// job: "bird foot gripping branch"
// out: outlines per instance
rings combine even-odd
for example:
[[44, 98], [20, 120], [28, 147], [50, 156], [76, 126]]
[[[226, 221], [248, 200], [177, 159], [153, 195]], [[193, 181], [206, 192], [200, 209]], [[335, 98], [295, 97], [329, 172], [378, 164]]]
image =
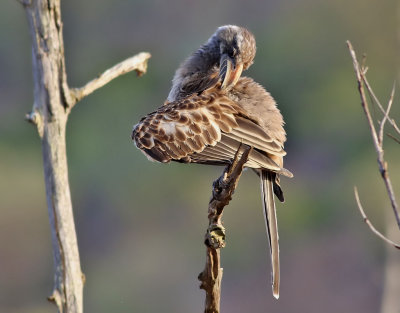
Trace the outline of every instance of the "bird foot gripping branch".
[[246, 145], [242, 151], [242, 145], [240, 145], [231, 163], [225, 169], [221, 176], [213, 182], [212, 197], [210, 200], [208, 212], [209, 224], [205, 237], [205, 245], [211, 248], [217, 249], [225, 247], [225, 229], [222, 224], [221, 219], [224, 207], [229, 204], [242, 172], [244, 165], [247, 161], [250, 153], [252, 151], [252, 147]]

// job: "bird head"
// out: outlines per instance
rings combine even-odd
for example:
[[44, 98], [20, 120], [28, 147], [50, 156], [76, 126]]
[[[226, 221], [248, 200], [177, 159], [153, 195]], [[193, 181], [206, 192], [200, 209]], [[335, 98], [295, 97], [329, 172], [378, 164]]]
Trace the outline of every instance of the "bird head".
[[256, 45], [254, 35], [244, 28], [232, 25], [228, 25], [219, 27], [213, 37], [218, 46], [220, 55], [219, 58], [219, 76], [222, 82], [221, 89], [229, 89], [233, 87], [241, 76], [242, 71], [250, 67], [255, 56], [256, 50]]

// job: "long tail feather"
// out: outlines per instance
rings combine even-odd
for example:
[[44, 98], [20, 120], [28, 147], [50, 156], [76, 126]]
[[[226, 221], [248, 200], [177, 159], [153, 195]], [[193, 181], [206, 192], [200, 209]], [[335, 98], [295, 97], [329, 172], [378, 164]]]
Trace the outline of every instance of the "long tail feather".
[[279, 239], [275, 204], [274, 197], [274, 192], [273, 188], [274, 176], [272, 172], [263, 170], [260, 175], [261, 179], [262, 200], [263, 204], [264, 211], [264, 215], [266, 226], [269, 242], [271, 255], [272, 275], [272, 289], [274, 297], [277, 299], [279, 298], [280, 276], [279, 248], [279, 244], [278, 239]]

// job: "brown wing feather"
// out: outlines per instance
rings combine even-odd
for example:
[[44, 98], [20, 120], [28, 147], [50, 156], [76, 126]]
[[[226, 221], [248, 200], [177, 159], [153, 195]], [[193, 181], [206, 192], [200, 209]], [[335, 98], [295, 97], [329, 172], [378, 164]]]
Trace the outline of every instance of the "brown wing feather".
[[214, 86], [218, 83], [219, 79], [218, 72], [216, 71], [210, 74], [206, 74], [199, 72], [192, 75], [183, 80], [181, 84], [182, 86], [179, 91], [180, 99], [193, 94], [200, 93]]
[[232, 160], [238, 148], [241, 143], [254, 147], [246, 167], [265, 168], [289, 176], [291, 173], [281, 168], [270, 158], [279, 157], [285, 155], [282, 145], [273, 138], [235, 102], [229, 99], [219, 88], [215, 87], [205, 91], [200, 95], [194, 95], [178, 101], [166, 103], [156, 111], [143, 118], [134, 128], [132, 137], [137, 147], [143, 151], [150, 158], [160, 162], [174, 161], [211, 164], [227, 164]]

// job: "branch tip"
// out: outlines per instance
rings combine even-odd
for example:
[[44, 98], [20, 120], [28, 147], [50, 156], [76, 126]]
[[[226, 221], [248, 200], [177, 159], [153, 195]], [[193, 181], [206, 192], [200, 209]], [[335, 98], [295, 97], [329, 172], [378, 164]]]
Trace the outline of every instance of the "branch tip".
[[386, 122], [389, 118], [389, 114], [391, 109], [394, 97], [395, 91], [395, 84], [394, 82], [392, 89], [390, 97], [386, 111], [384, 112], [384, 116], [380, 124], [379, 135], [379, 140], [381, 147], [382, 149], [383, 147], [383, 137], [384, 127]]
[[59, 312], [63, 312], [63, 305], [62, 296], [58, 290], [56, 289], [54, 289], [52, 295], [51, 295], [48, 297], [47, 298], [48, 301], [54, 303], [57, 307], [59, 311]]
[[128, 73], [132, 71], [136, 71], [137, 76], [139, 77], [146, 73], [147, 69], [147, 64], [151, 54], [147, 52], [142, 52], [125, 60], [119, 63], [108, 69], [89, 82], [81, 88], [71, 88], [70, 92], [72, 100], [71, 108], [78, 102], [96, 90], [102, 87], [108, 83], [112, 80], [124, 74]]
[[30, 112], [25, 115], [25, 119], [26, 121], [35, 125], [39, 124], [38, 123], [38, 113], [36, 112]]
[[400, 144], [400, 140], [396, 138], [396, 137], [389, 133], [386, 133], [387, 136], [399, 144]]
[[376, 229], [370, 221], [367, 216], [361, 204], [359, 197], [358, 191], [356, 185], [354, 188], [354, 193], [358, 208], [362, 217], [364, 221], [368, 226], [373, 233], [387, 243], [398, 249], [400, 249], [400, 244], [398, 244], [389, 239]]

